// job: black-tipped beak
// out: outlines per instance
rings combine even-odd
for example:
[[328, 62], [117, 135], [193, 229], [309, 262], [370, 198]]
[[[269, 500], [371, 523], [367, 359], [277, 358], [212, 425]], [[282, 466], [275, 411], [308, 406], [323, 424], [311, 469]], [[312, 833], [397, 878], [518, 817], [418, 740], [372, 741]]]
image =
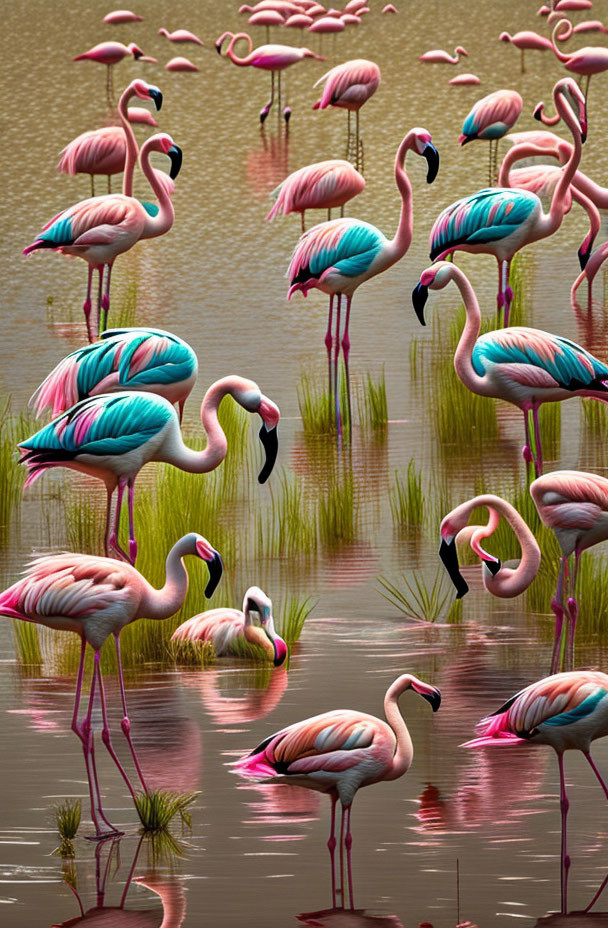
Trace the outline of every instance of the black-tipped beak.
[[493, 577], [497, 575], [501, 568], [501, 562], [498, 558], [497, 560], [484, 559], [483, 562]]
[[155, 105], [157, 111], [161, 111], [163, 100], [163, 96], [161, 91], [156, 89], [152, 89], [148, 92], [150, 97], [153, 101]]
[[584, 270], [588, 262], [590, 255], [590, 251], [584, 251], [581, 247], [578, 251], [578, 258], [581, 271]]
[[585, 130], [584, 129], [581, 133], [581, 144], [584, 144], [587, 138], [587, 131]]
[[220, 54], [221, 56], [221, 44], [216, 44], [216, 50], [219, 56]]
[[430, 143], [428, 143], [423, 151], [423, 155], [427, 161], [428, 167], [426, 180], [428, 184], [432, 183], [436, 177], [439, 169], [439, 154], [436, 148]]
[[205, 598], [211, 598], [222, 576], [223, 570], [223, 561], [221, 556], [217, 551], [214, 557], [209, 563], [208, 561], [209, 579], [204, 592]]
[[423, 285], [419, 282], [412, 292], [412, 303], [418, 319], [421, 325], [425, 326], [426, 324], [424, 316], [424, 308], [428, 298], [428, 286]]
[[541, 113], [542, 112], [540, 108], [534, 109], [533, 116], [537, 121], [542, 122]]
[[442, 537], [439, 553], [440, 558], [449, 575], [451, 580], [457, 591], [457, 599], [462, 598], [469, 590], [468, 584], [460, 572], [455, 539], [448, 543]]
[[175, 180], [181, 169], [183, 157], [181, 149], [177, 145], [173, 145], [167, 153], [171, 161], [171, 166], [169, 174], [171, 179]]
[[419, 694], [429, 702], [432, 708], [433, 712], [436, 712], [439, 708], [441, 704], [441, 694], [439, 690], [435, 688], [433, 691]]
[[139, 51], [134, 51], [133, 54], [133, 56], [135, 60], [139, 60], [143, 55], [143, 52]]
[[276, 427], [269, 429], [263, 424], [258, 435], [265, 451], [266, 459], [258, 478], [259, 483], [262, 484], [266, 482], [272, 472], [278, 453], [278, 435]]

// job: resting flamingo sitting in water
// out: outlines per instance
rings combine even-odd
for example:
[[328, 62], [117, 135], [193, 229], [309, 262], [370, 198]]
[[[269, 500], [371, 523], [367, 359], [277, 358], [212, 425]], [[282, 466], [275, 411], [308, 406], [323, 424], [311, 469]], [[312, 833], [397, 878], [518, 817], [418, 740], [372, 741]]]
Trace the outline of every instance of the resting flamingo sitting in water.
[[329, 160], [305, 166], [290, 174], [270, 195], [276, 200], [266, 217], [269, 221], [279, 214], [286, 215], [291, 212], [299, 212], [301, 216], [302, 233], [305, 231], [305, 211], [309, 209], [327, 209], [329, 214], [332, 208], [342, 207], [365, 188], [365, 181], [361, 174], [346, 160]]
[[[527, 327], [514, 327], [488, 332], [479, 337], [481, 326], [481, 314], [475, 293], [464, 273], [450, 262], [438, 262], [424, 271], [413, 293], [413, 304], [419, 320], [424, 326], [424, 309], [429, 289], [440, 290], [453, 281], [459, 289], [466, 309], [466, 323], [454, 357], [454, 365], [457, 375], [467, 388], [476, 394], [506, 400], [523, 410], [526, 437], [523, 455], [526, 462], [534, 461], [537, 477], [542, 473], [542, 454], [538, 410], [542, 403], [560, 401], [575, 396], [588, 396], [608, 403], [608, 367], [580, 346], [569, 340], [540, 330]], [[536, 453], [532, 456], [529, 423], [530, 411], [533, 419]]]
[[[280, 415], [278, 407], [264, 395], [253, 381], [234, 375], [215, 382], [207, 391], [201, 407], [201, 419], [208, 441], [204, 451], [193, 451], [184, 444], [176, 411], [167, 399], [151, 393], [121, 393], [105, 394], [83, 400], [19, 445], [21, 460], [28, 470], [26, 488], [48, 469], [61, 466], [92, 475], [105, 483], [107, 494], [106, 533], [105, 538], [106, 554], [111, 548], [120, 556], [135, 563], [137, 551], [133, 520], [134, 482], [141, 468], [150, 461], [164, 461], [191, 473], [206, 473], [218, 467], [226, 455], [227, 441], [218, 419], [218, 407], [228, 393], [248, 412], [259, 414], [263, 422], [259, 435], [267, 457], [258, 480], [265, 483], [272, 471], [278, 451], [277, 427]], [[129, 528], [129, 556], [117, 544], [121, 507], [125, 488], [128, 492]], [[112, 496], [117, 488], [116, 517], [112, 526], [111, 512]]]
[[[182, 605], [188, 589], [188, 575], [182, 559], [189, 555], [197, 556], [208, 564], [210, 577], [204, 595], [211, 597], [222, 575], [222, 559], [202, 535], [191, 533], [180, 539], [166, 557], [166, 584], [158, 591], [134, 567], [109, 558], [67, 553], [36, 558], [29, 566], [23, 578], [0, 594], [0, 614], [58, 629], [76, 632], [82, 638], [72, 728], [82, 742], [89, 785], [92, 818], [97, 838], [120, 834], [103, 813], [94, 757], [94, 739], [91, 721], [97, 685], [100, 693], [103, 723], [102, 739], [134, 799], [135, 790], [111, 743], [100, 660], [101, 647], [110, 635], [114, 635], [123, 713], [121, 728], [126, 738], [142, 787], [147, 789], [131, 738], [122, 667], [119, 636], [125, 626], [140, 618], [159, 620], [170, 618]], [[87, 713], [83, 720], [78, 721], [87, 643], [94, 650], [94, 666]]]
[[[25, 248], [23, 254], [27, 255], [39, 249], [52, 249], [66, 255], [82, 257], [89, 264], [87, 295], [83, 307], [89, 340], [94, 339], [90, 318], [93, 271], [98, 270], [99, 280], [97, 307], [97, 330], [104, 330], [110, 303], [110, 284], [112, 268], [116, 257], [132, 248], [139, 240], [159, 236], [169, 231], [173, 224], [174, 212], [169, 190], [160, 173], [153, 169], [149, 160], [152, 151], [162, 152], [171, 158], [170, 178], [174, 179], [180, 171], [182, 154], [169, 135], [161, 133], [151, 137], [143, 144], [140, 155], [140, 165], [159, 203], [159, 210], [154, 214], [136, 198], [122, 194], [112, 194], [87, 199], [61, 212], [45, 225], [32, 244]], [[103, 290], [103, 274], [107, 266], [105, 290]]]
[[[287, 657], [288, 651], [286, 643], [275, 631], [272, 613], [272, 602], [259, 587], [251, 587], [245, 593], [242, 610], [226, 608], [218, 608], [197, 615], [189, 619], [177, 628], [172, 637], [171, 641], [212, 641], [216, 657], [239, 653], [237, 646], [239, 641], [247, 641], [263, 649], [276, 667], [281, 666]], [[260, 620], [260, 626], [254, 625], [252, 613], [256, 613]]]
[[[403, 674], [395, 680], [386, 692], [384, 703], [386, 722], [362, 712], [350, 710], [333, 710], [293, 724], [268, 737], [245, 757], [235, 763], [237, 772], [245, 776], [272, 782], [282, 782], [328, 793], [332, 803], [330, 837], [328, 843], [331, 859], [333, 905], [337, 904], [334, 856], [336, 844], [335, 829], [335, 809], [338, 798], [342, 806], [342, 818], [340, 856], [342, 874], [342, 835], [346, 849], [350, 906], [354, 908], [351, 862], [352, 836], [350, 826], [351, 806], [358, 789], [380, 781], [397, 779], [407, 772], [413, 760], [413, 746], [407, 727], [398, 707], [399, 696], [410, 688], [431, 703], [433, 711], [437, 711], [442, 700], [439, 690], [409, 674]], [[346, 900], [342, 881], [342, 905]]]
[[[558, 81], [553, 90], [555, 105], [574, 138], [574, 144], [569, 161], [562, 169], [562, 175], [554, 190], [549, 213], [545, 213], [540, 199], [534, 194], [523, 190], [496, 188], [485, 189], [455, 202], [442, 211], [432, 227], [430, 238], [431, 260], [441, 260], [456, 250], [494, 255], [498, 263], [499, 277], [497, 300], [498, 312], [504, 307], [504, 325], [508, 325], [509, 311], [513, 295], [509, 282], [510, 263], [516, 252], [526, 245], [553, 234], [560, 226], [566, 211], [568, 190], [579, 164], [587, 129], [584, 98], [579, 88], [570, 77]], [[576, 105], [578, 117], [573, 110]]]
[[564, 751], [577, 749], [583, 753], [608, 799], [608, 788], [590, 754], [591, 742], [608, 734], [608, 676], [598, 671], [576, 670], [550, 676], [528, 686], [509, 699], [497, 710], [482, 720], [477, 727], [480, 736], [462, 746], [474, 748], [528, 744], [535, 745], [550, 745], [557, 753], [560, 780], [560, 802], [562, 825], [561, 848], [561, 913], [567, 912], [567, 883], [570, 860], [567, 854], [567, 815], [569, 806], [564, 775]]

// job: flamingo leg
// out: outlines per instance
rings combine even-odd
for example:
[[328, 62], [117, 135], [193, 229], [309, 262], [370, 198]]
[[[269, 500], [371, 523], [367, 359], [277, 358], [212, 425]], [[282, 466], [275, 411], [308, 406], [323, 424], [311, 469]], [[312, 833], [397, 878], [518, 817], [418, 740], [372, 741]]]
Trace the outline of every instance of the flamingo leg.
[[536, 477], [542, 476], [543, 468], [542, 450], [538, 411], [539, 407], [535, 404], [532, 408], [532, 413], [534, 429], [535, 447], [535, 469]]
[[94, 340], [92, 331], [90, 318], [92, 305], [91, 300], [91, 293], [94, 267], [90, 263], [88, 266], [88, 279], [87, 292], [84, 304], [83, 305], [83, 310], [86, 324], [88, 341], [90, 343]]
[[126, 739], [142, 786], [145, 792], [148, 793], [148, 789], [143, 774], [141, 766], [137, 757], [130, 733], [131, 725], [127, 710], [126, 697], [119, 636], [117, 633], [114, 637], [117, 659], [119, 683], [123, 710], [123, 718], [121, 722], [121, 729]]
[[505, 304], [504, 283], [503, 284], [504, 278], [503, 270], [504, 262], [498, 260], [498, 280], [497, 303], [497, 323], [500, 324], [501, 318], [501, 312], [504, 308]]
[[281, 73], [280, 69], [277, 73], [277, 96], [278, 98], [277, 109], [280, 121], [281, 103]]
[[107, 174], [107, 191], [109, 195], [112, 193], [112, 184], [111, 175]]
[[131, 561], [126, 552], [121, 548], [118, 541], [118, 537], [120, 526], [120, 516], [124, 491], [127, 482], [126, 478], [122, 477], [118, 480], [116, 509], [114, 523], [109, 540], [110, 547], [118, 554], [120, 559]]
[[135, 537], [134, 522], [134, 486], [135, 478], [133, 477], [128, 480], [128, 505], [129, 527], [129, 553], [131, 563], [134, 567], [137, 556], [137, 542]]
[[569, 802], [566, 791], [564, 773], [563, 754], [558, 752], [558, 759], [560, 779], [560, 805], [562, 826], [561, 847], [561, 914], [567, 914], [567, 892], [568, 874], [571, 862], [567, 852], [567, 816], [569, 808]]
[[504, 320], [504, 327], [508, 327], [509, 323], [510, 311], [514, 295], [509, 283], [510, 277], [511, 261], [509, 258], [504, 264], [504, 276], [503, 291], [505, 299]]
[[339, 377], [339, 365], [338, 365], [340, 345], [341, 315], [341, 305], [342, 295], [338, 292], [337, 297], [335, 336], [333, 363], [333, 381], [336, 422], [336, 427], [339, 437], [342, 433], [342, 426], [340, 410]]
[[359, 108], [356, 111], [356, 116], [355, 120], [356, 124], [356, 169], [359, 170], [360, 166], [360, 117]]
[[345, 899], [344, 884], [344, 841], [345, 809], [342, 805], [341, 810], [340, 841], [340, 882], [341, 904], [342, 908], [344, 908]]
[[107, 265], [106, 285], [103, 295], [101, 301], [102, 315], [100, 333], [106, 330], [108, 312], [110, 305], [110, 285], [113, 262], [112, 262]]
[[531, 444], [529, 422], [529, 407], [521, 407], [524, 415], [525, 435], [525, 444], [522, 450], [522, 456], [527, 465], [531, 463], [533, 459], [531, 448]]
[[305, 225], [305, 211], [304, 209], [301, 213], [301, 231], [303, 234], [306, 230]]
[[567, 641], [567, 653], [570, 670], [574, 667], [574, 653], [575, 633], [578, 614], [578, 605], [576, 597], [576, 586], [581, 554], [581, 550], [576, 550], [574, 568], [572, 575], [571, 588], [571, 594], [568, 599], [567, 604], [569, 617], [569, 621]]
[[344, 810], [344, 814], [346, 827], [345, 836], [345, 842], [347, 862], [347, 869], [348, 885], [350, 901], [350, 909], [354, 910], [354, 900], [352, 874], [352, 862], [351, 858], [352, 840], [353, 842], [350, 824], [351, 812], [352, 805], [347, 805]]
[[332, 390], [332, 371], [331, 352], [333, 340], [332, 335], [333, 306], [334, 300], [334, 294], [330, 294], [329, 302], [328, 325], [324, 341], [326, 346], [328, 361], [329, 385], [330, 394]]
[[331, 801], [331, 818], [330, 835], [327, 844], [330, 855], [331, 867], [332, 904], [332, 908], [336, 909], [336, 885], [335, 862], [335, 850], [336, 846], [335, 825], [337, 795], [335, 792], [330, 795]]
[[583, 752], [585, 756], [597, 778], [604, 792], [607, 799], [608, 799], [608, 786], [601, 775], [592, 758], [590, 752]]
[[284, 99], [283, 116], [286, 126], [288, 126], [291, 115], [291, 109], [288, 104], [287, 85], [287, 77], [285, 74], [284, 83]]
[[183, 399], [178, 402], [178, 411], [180, 427], [182, 425], [184, 408], [185, 404], [185, 400]]
[[555, 634], [551, 668], [551, 673], [557, 673], [560, 668], [561, 661], [562, 643], [563, 623], [565, 611], [563, 602], [564, 598], [564, 581], [567, 564], [567, 557], [561, 556], [556, 591], [551, 606], [556, 618]]
[[102, 733], [102, 740], [121, 775], [122, 776], [133, 799], [135, 800], [136, 794], [133, 786], [113, 747], [111, 740], [111, 736], [107, 714], [107, 709], [102, 675], [100, 665], [100, 654], [96, 651], [95, 656], [94, 672], [97, 677], [100, 692], [103, 724]]
[[347, 109], [347, 137], [346, 156], [346, 160], [349, 160], [350, 156], [351, 146], [351, 113], [350, 109]]
[[352, 421], [352, 415], [350, 391], [349, 366], [350, 341], [349, 336], [349, 325], [352, 296], [346, 296], [347, 305], [344, 332], [342, 340], [342, 347], [344, 360], [348, 411], [348, 427], [350, 431]]
[[525, 73], [525, 65], [524, 54], [524, 50], [522, 47], [521, 52], [521, 74]]
[[271, 70], [271, 96], [269, 101], [262, 109], [259, 114], [260, 122], [263, 125], [269, 113], [274, 101], [275, 77], [275, 72]]
[[109, 555], [111, 544], [110, 540], [111, 532], [111, 519], [112, 501], [113, 489], [107, 487], [106, 490], [107, 494], [106, 515], [106, 526], [104, 540], [104, 553], [107, 558]]
[[94, 174], [90, 174], [91, 190], [91, 197], [95, 197]]
[[100, 334], [101, 316], [102, 292], [103, 290], [103, 279], [104, 265], [97, 266], [98, 276], [97, 310], [97, 321], [96, 336], [98, 339]]

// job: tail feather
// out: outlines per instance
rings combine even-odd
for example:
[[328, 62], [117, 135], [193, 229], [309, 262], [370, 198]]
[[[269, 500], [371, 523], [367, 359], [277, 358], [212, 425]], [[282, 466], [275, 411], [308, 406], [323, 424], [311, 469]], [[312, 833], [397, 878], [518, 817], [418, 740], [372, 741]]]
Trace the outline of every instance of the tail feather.
[[241, 759], [234, 764], [235, 768], [241, 775], [259, 778], [273, 777], [277, 776], [277, 771], [268, 763], [264, 751], [254, 755], [249, 755]]

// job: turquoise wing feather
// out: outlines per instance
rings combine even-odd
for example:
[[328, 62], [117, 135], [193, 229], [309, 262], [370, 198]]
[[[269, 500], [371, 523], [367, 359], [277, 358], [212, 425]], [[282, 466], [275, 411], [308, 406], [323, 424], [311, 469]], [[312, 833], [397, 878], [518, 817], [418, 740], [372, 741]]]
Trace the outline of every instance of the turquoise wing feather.
[[333, 267], [346, 277], [354, 277], [365, 272], [369, 267], [379, 252], [387, 243], [385, 236], [373, 225], [357, 220], [334, 220], [314, 227], [302, 237], [295, 251], [288, 273], [292, 285], [321, 277], [324, 272]]
[[603, 689], [599, 687], [596, 692], [592, 694], [585, 699], [577, 706], [571, 710], [560, 713], [542, 722], [542, 726], [565, 726], [579, 721], [591, 714], [608, 693]]
[[536, 195], [527, 191], [508, 188], [489, 188], [455, 202], [446, 208], [436, 220], [431, 231], [430, 240], [431, 249], [430, 256], [433, 261], [441, 254], [460, 245], [481, 245], [506, 238], [520, 227], [541, 203]]

